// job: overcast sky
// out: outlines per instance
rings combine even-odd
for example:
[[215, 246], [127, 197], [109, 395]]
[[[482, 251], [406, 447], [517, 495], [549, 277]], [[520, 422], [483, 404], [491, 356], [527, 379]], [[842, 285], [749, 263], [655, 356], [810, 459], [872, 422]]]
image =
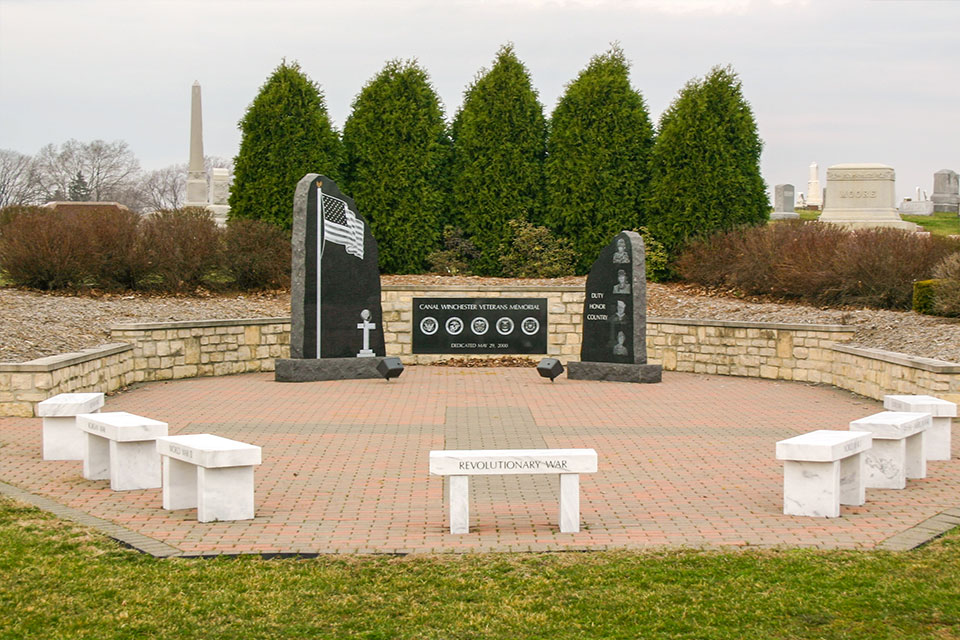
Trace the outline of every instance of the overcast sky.
[[237, 123], [269, 74], [285, 58], [296, 62], [323, 90], [334, 124], [341, 130], [357, 92], [392, 58], [416, 58], [427, 69], [450, 118], [461, 103], [463, 91], [481, 68], [488, 67], [501, 44], [513, 42], [549, 115], [565, 87], [590, 60], [617, 40], [632, 63], [631, 82], [641, 92], [655, 121], [689, 79], [705, 75], [713, 65], [731, 64], [741, 78], [764, 141], [762, 168], [766, 184], [791, 183], [806, 194], [809, 163], [819, 162], [821, 183], [828, 165], [852, 162], [880, 162], [896, 168], [898, 196], [911, 196], [917, 185], [931, 193], [933, 172], [945, 168], [960, 170], [960, 0], [411, 0], [296, 1], [292, 0], [0, 0], [0, 147], [34, 155], [44, 143], [97, 139], [126, 141], [147, 170], [188, 160], [190, 88], [195, 79], [202, 84], [205, 153], [233, 157], [240, 146]]

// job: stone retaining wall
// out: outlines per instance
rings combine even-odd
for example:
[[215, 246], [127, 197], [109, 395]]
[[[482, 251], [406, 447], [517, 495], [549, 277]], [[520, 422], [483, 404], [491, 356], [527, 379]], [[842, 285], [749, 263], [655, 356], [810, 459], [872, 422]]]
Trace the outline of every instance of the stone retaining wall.
[[215, 376], [258, 371], [273, 371], [274, 359], [289, 357], [290, 332], [290, 318], [258, 318], [251, 319], [122, 324], [111, 327], [111, 340], [133, 345], [133, 382], [139, 382], [205, 376]]
[[30, 417], [35, 415], [35, 405], [45, 399], [61, 393], [78, 392], [109, 392], [133, 383], [134, 351], [130, 344], [121, 343], [104, 345], [79, 352], [50, 356], [23, 363], [0, 363], [0, 416], [15, 416]]
[[[950, 363], [840, 344], [853, 338], [854, 329], [840, 325], [812, 325], [659, 318], [648, 318], [647, 341], [649, 362], [662, 364], [665, 370], [832, 384], [878, 400], [888, 393], [933, 395], [960, 403], [960, 364]], [[78, 391], [112, 391], [136, 382], [274, 370], [274, 358], [289, 358], [290, 318], [254, 319], [125, 324], [112, 327], [112, 344], [81, 352], [47, 357], [24, 363], [0, 364], [0, 415], [33, 416], [35, 403], [59, 393]], [[384, 285], [382, 296], [387, 355], [400, 356], [406, 364], [426, 364], [449, 356], [412, 354], [412, 298], [419, 297], [543, 297], [548, 299], [548, 354], [565, 362], [579, 358], [584, 290], [576, 286], [533, 287], [425, 286], [416, 289]]]

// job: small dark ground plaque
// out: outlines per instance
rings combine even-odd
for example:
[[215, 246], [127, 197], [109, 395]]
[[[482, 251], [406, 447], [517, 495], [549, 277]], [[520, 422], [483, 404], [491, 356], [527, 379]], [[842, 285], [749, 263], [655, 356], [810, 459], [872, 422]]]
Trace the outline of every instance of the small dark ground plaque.
[[352, 199], [342, 193], [332, 179], [316, 174], [308, 174], [298, 182], [295, 196], [292, 243], [291, 328], [291, 358], [276, 360], [275, 380], [285, 382], [381, 377], [376, 368], [385, 355], [380, 294], [377, 244]]
[[412, 352], [417, 354], [542, 354], [547, 352], [547, 298], [413, 298], [413, 337]]
[[601, 252], [594, 264], [587, 279], [583, 318], [583, 337], [581, 351], [581, 362], [569, 362], [567, 368], [568, 378], [630, 382], [661, 382], [662, 366], [647, 364], [646, 345], [646, 301], [645, 254], [642, 238], [636, 232], [622, 231]]

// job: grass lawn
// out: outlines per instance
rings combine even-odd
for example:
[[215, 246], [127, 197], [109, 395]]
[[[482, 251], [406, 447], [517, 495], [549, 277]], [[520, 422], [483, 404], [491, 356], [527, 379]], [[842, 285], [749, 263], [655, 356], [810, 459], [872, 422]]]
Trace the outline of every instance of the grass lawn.
[[[944, 236], [960, 234], [960, 216], [954, 213], [941, 212], [936, 213], [931, 216], [919, 216], [901, 215], [902, 220], [913, 222], [922, 226], [925, 230], [937, 235]], [[809, 221], [818, 219], [821, 211], [813, 211], [797, 210], [801, 220]]]
[[935, 235], [941, 235], [943, 236], [960, 234], [960, 217], [956, 213], [944, 212], [935, 213], [931, 216], [919, 216], [901, 215], [902, 219], [919, 224]]
[[428, 638], [432, 639], [529, 638], [960, 638], [960, 536], [957, 531], [914, 552], [818, 552], [806, 550], [721, 552], [678, 551], [392, 557], [340, 556], [311, 559], [155, 559], [121, 547], [99, 534], [8, 499], [0, 497], [0, 638]]

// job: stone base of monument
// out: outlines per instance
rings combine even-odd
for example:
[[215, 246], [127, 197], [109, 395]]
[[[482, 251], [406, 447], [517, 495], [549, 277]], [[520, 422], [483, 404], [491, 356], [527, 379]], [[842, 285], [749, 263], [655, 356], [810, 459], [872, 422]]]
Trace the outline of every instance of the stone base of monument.
[[871, 220], [857, 219], [847, 219], [839, 217], [825, 217], [822, 214], [818, 219], [819, 222], [834, 224], [849, 229], [860, 229], [884, 227], [885, 228], [895, 228], [912, 232], [921, 231], [921, 226], [912, 222], [897, 219], [875, 219]]
[[275, 364], [275, 381], [282, 382], [303, 382], [354, 379], [370, 379], [383, 377], [377, 368], [384, 357], [356, 357], [352, 358], [292, 359], [276, 359]]
[[795, 212], [775, 211], [770, 214], [770, 220], [796, 219], [800, 218], [799, 214]]
[[954, 203], [934, 203], [934, 213], [956, 213], [960, 212], [960, 204]]
[[214, 220], [218, 226], [225, 227], [230, 209], [229, 205], [223, 204], [211, 204], [206, 207], [214, 217]]
[[662, 378], [662, 365], [645, 364], [571, 361], [567, 363], [567, 375], [568, 379], [607, 381], [639, 383], [660, 383]]
[[934, 213], [934, 205], [932, 201], [927, 200], [923, 201], [902, 201], [898, 209], [898, 210], [901, 215], [912, 215], [929, 216]]

